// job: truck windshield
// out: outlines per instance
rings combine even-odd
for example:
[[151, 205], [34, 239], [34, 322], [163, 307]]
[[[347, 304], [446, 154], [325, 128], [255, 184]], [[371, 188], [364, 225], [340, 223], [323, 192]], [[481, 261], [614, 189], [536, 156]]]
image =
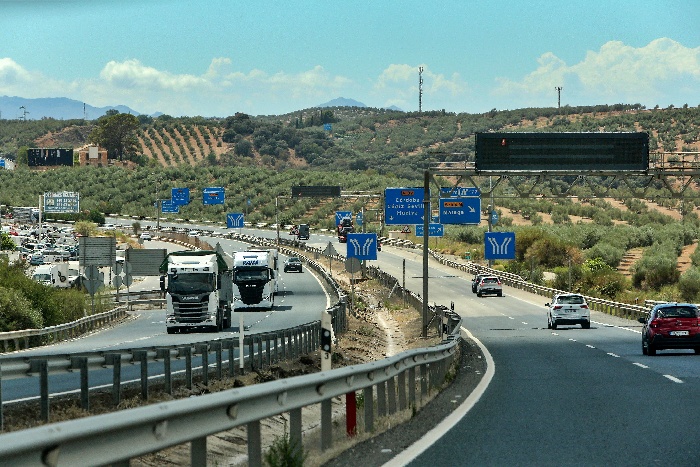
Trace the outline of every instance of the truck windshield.
[[236, 282], [259, 281], [265, 281], [269, 280], [269, 274], [267, 268], [263, 269], [238, 269], [235, 271], [234, 280]]
[[40, 282], [50, 282], [51, 280], [51, 275], [49, 274], [37, 274], [33, 275], [33, 280]]
[[177, 274], [168, 274], [168, 290], [172, 293], [208, 293], [214, 291], [214, 283], [213, 274], [187, 273], [181, 273]]

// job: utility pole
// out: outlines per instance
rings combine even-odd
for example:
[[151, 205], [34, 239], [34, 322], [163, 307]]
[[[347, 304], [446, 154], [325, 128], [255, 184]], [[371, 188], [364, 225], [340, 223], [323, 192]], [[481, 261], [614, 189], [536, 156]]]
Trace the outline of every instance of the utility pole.
[[423, 112], [422, 111], [422, 93], [423, 77], [422, 79], [423, 68], [421, 65], [419, 68], [419, 113]]
[[562, 107], [561, 106], [561, 90], [564, 88], [560, 86], [556, 87], [555, 88], [556, 92], [557, 90], [558, 96], [558, 108]]

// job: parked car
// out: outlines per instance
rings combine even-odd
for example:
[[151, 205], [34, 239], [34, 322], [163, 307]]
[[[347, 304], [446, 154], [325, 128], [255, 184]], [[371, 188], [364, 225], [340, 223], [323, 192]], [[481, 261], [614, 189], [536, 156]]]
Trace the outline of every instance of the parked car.
[[565, 293], [555, 295], [550, 303], [544, 305], [548, 307], [547, 322], [548, 329], [556, 329], [560, 325], [573, 325], [580, 324], [583, 329], [590, 329], [590, 311], [584, 296], [583, 295], [574, 293]]
[[140, 240], [144, 240], [144, 241], [148, 240], [152, 240], [152, 236], [150, 232], [142, 232], [140, 235]]
[[643, 355], [655, 356], [658, 350], [671, 349], [693, 349], [696, 354], [700, 354], [700, 310], [696, 305], [687, 303], [663, 303], [654, 306], [647, 317], [641, 317], [637, 319], [644, 325], [642, 331], [642, 351]]
[[302, 263], [299, 257], [289, 257], [284, 263], [284, 269], [283, 267], [284, 272], [296, 271], [301, 273], [302, 271]]
[[476, 274], [472, 280], [471, 288], [473, 293], [477, 293], [477, 287], [482, 278], [485, 277], [485, 274]]
[[43, 254], [39, 253], [32, 253], [29, 257], [29, 264], [32, 265], [43, 265], [44, 263], [44, 258]]
[[494, 294], [498, 296], [502, 296], [502, 285], [500, 279], [496, 276], [483, 276], [477, 285], [477, 289], [476, 292], [478, 297], [488, 294]]

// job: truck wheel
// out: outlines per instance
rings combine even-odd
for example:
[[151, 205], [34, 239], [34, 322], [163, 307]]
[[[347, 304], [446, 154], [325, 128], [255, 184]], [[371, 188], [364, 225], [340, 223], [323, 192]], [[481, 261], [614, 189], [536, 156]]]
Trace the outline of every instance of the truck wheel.
[[174, 334], [176, 332], [176, 328], [170, 327], [167, 328], [167, 333], [170, 334]]

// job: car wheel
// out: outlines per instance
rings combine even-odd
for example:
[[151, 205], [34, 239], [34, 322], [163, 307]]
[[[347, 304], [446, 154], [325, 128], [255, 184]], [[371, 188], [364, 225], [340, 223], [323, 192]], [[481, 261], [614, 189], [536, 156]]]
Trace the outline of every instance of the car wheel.
[[555, 320], [552, 320], [551, 323], [551, 329], [556, 330], [557, 330], [557, 324]]
[[503, 296], [502, 292], [498, 292], [497, 295], [498, 297], [502, 297]]
[[644, 342], [642, 342], [642, 354], [644, 355], [648, 355], [648, 353], [647, 349], [644, 344]]
[[547, 329], [552, 329], [551, 319], [549, 315], [548, 314], [547, 321]]
[[170, 334], [174, 334], [176, 332], [176, 328], [168, 327], [167, 329], [167, 333]]
[[696, 354], [700, 354], [700, 348], [696, 348], [698, 347], [694, 348], [695, 355]]
[[590, 329], [590, 321], [587, 321], [582, 323], [581, 324], [582, 329]]
[[480, 297], [482, 297], [482, 293], [481, 292], [477, 292], [477, 296]]
[[647, 354], [650, 356], [655, 356], [657, 353], [657, 351], [655, 347], [650, 344], [648, 344], [647, 347]]

